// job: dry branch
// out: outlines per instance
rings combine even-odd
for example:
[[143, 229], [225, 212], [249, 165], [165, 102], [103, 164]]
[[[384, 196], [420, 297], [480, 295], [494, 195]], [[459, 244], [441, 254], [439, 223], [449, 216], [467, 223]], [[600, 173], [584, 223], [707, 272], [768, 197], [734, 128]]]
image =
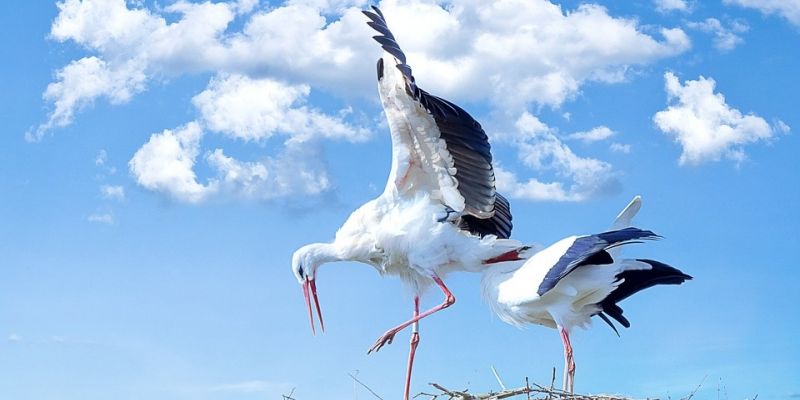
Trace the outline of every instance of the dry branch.
[[526, 394], [528, 399], [543, 400], [630, 400], [630, 398], [611, 395], [590, 395], [572, 394], [556, 389], [544, 387], [535, 383], [531, 386], [526, 380], [526, 385], [520, 388], [503, 390], [498, 392], [478, 393], [470, 393], [466, 390], [462, 391], [452, 390], [446, 388], [436, 383], [430, 383], [430, 385], [441, 392], [433, 394], [429, 393], [420, 393], [414, 398], [427, 396], [431, 400], [496, 400], [507, 399]]

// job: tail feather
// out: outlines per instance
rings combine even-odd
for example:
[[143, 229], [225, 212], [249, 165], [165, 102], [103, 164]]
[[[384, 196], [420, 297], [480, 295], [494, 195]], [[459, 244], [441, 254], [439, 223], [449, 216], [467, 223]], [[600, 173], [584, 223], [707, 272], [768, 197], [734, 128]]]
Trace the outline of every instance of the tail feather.
[[[617, 279], [622, 281], [616, 289], [609, 294], [604, 300], [599, 303], [601, 309], [600, 313], [604, 313], [615, 320], [626, 328], [630, 328], [630, 323], [623, 315], [623, 310], [617, 303], [640, 291], [656, 285], [677, 285], [693, 278], [674, 267], [654, 260], [644, 259], [637, 259], [636, 261], [649, 264], [652, 268], [646, 269], [625, 270], [617, 275]], [[601, 317], [608, 322], [607, 318]]]

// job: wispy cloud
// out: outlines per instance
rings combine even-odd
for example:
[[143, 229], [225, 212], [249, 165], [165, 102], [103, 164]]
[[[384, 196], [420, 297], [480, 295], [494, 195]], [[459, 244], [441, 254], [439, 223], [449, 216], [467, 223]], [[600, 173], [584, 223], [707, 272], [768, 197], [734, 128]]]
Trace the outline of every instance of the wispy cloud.
[[108, 225], [112, 225], [115, 223], [115, 219], [112, 213], [108, 212], [102, 213], [104, 212], [97, 212], [90, 214], [87, 218], [87, 220], [92, 223], [104, 224]]
[[796, 26], [800, 26], [800, 2], [793, 0], [723, 0], [723, 3], [730, 5], [735, 5], [747, 8], [755, 9], [766, 15], [776, 14], [784, 18]]
[[613, 143], [611, 144], [610, 144], [609, 148], [612, 152], [619, 153], [627, 154], [631, 152], [631, 144]]
[[701, 22], [690, 22], [686, 25], [691, 29], [695, 29], [712, 34], [714, 47], [721, 52], [727, 52], [732, 50], [738, 45], [745, 41], [739, 35], [749, 30], [749, 26], [743, 22], [737, 21], [731, 21], [726, 26], [719, 20], [715, 18], [708, 18]]
[[569, 135], [566, 137], [569, 139], [579, 140], [585, 143], [589, 143], [604, 140], [616, 134], [617, 133], [605, 126], [598, 126], [588, 131], [576, 132]]
[[[512, 198], [541, 201], [583, 201], [601, 195], [612, 193], [619, 190], [620, 184], [617, 178], [617, 174], [609, 163], [592, 158], [579, 156], [566, 144], [560, 140], [553, 130], [532, 114], [525, 112], [518, 119], [516, 123], [517, 131], [515, 135], [504, 135], [499, 137], [503, 140], [512, 142], [519, 150], [519, 158], [525, 166], [538, 173], [553, 172], [558, 179], [551, 182], [543, 182], [536, 178], [530, 178], [526, 181], [519, 179], [516, 173], [498, 165], [495, 169], [498, 190]], [[611, 135], [609, 128], [590, 130], [595, 133], [580, 133], [575, 137], [590, 141]]]
[[691, 10], [689, 2], [685, 0], [654, 0], [654, 2], [658, 11], [663, 13], [675, 11], [687, 12]]
[[104, 199], [121, 200], [125, 200], [125, 191], [123, 186], [117, 185], [101, 185], [100, 190], [101, 194]]

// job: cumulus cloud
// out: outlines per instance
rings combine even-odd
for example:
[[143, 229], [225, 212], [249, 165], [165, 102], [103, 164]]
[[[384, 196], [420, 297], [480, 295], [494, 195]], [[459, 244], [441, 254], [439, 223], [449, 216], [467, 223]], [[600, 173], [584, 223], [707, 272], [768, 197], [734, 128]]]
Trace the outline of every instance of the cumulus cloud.
[[701, 22], [688, 22], [688, 27], [712, 34], [715, 48], [722, 52], [730, 51], [743, 42], [743, 39], [738, 35], [749, 30], [749, 27], [744, 23], [736, 21], [730, 22], [726, 28], [717, 18], [708, 18]]
[[681, 144], [683, 151], [679, 160], [680, 165], [691, 164], [695, 165], [710, 161], [717, 161], [724, 157], [739, 162], [745, 159], [744, 145], [755, 142], [768, 140], [774, 136], [775, 132], [788, 130], [788, 125], [779, 121], [774, 129], [764, 119], [752, 113], [744, 115], [738, 110], [727, 104], [724, 95], [714, 92], [716, 82], [712, 79], [701, 76], [696, 80], [688, 80], [682, 85], [677, 76], [668, 71], [665, 75], [665, 86], [669, 104], [667, 108], [656, 113], [653, 119], [659, 129]]
[[[71, 123], [76, 112], [105, 97], [112, 103], [123, 103], [144, 89], [154, 77], [207, 72], [261, 76], [267, 74], [290, 83], [328, 88], [343, 96], [374, 94], [374, 62], [380, 53], [360, 11], [366, 1], [290, 1], [278, 7], [256, 10], [254, 1], [192, 3], [180, 0], [162, 9], [152, 9], [122, 0], [65, 0], [58, 3], [59, 13], [50, 29], [53, 40], [75, 42], [93, 54], [73, 62], [56, 72], [56, 78], [43, 97], [54, 106], [47, 121], [29, 133], [29, 140], [39, 140], [48, 130]], [[620, 82], [631, 66], [642, 65], [681, 53], [691, 46], [688, 37], [680, 28], [660, 29], [660, 39], [645, 33], [635, 20], [611, 16], [603, 6], [582, 5], [572, 11], [543, 0], [524, 2], [459, 2], [446, 8], [429, 2], [384, 0], [380, 5], [417, 71], [422, 86], [435, 93], [457, 100], [488, 100], [496, 106], [522, 106], [533, 103], [557, 106], [576, 94], [586, 81]], [[426, 25], [426, 35], [419, 36], [416, 27]], [[240, 29], [231, 22], [242, 20]]]
[[199, 183], [193, 168], [200, 150], [200, 141], [204, 131], [197, 122], [192, 122], [175, 130], [165, 130], [161, 133], [153, 134], [148, 141], [137, 151], [129, 162], [129, 167], [138, 184], [147, 189], [164, 193], [178, 200], [194, 203], [201, 201], [217, 190], [216, 183], [212, 182], [205, 184]]
[[[176, 1], [163, 8], [122, 0], [62, 0], [50, 33], [52, 40], [79, 44], [88, 54], [59, 69], [43, 97], [52, 107], [46, 121], [28, 133], [29, 140], [38, 140], [54, 128], [71, 124], [76, 114], [101, 98], [118, 105], [147, 89], [151, 82], [185, 74], [210, 73], [215, 76], [204, 90], [192, 99], [199, 118], [177, 129], [153, 134], [129, 161], [129, 169], [139, 185], [181, 201], [197, 204], [214, 195], [236, 194], [248, 198], [269, 198], [268, 194], [320, 193], [331, 186], [324, 165], [296, 155], [318, 150], [317, 141], [334, 139], [355, 142], [369, 138], [369, 131], [349, 124], [342, 113], [323, 112], [308, 101], [311, 89], [324, 88], [342, 98], [364, 95], [374, 97], [375, 81], [374, 61], [381, 53], [361, 12], [366, 0], [290, 0], [272, 7], [259, 7], [256, 0], [209, 2]], [[636, 19], [612, 16], [603, 6], [584, 4], [570, 10], [545, 0], [518, 2], [484, 2], [472, 0], [444, 5], [430, 1], [385, 0], [379, 3], [417, 74], [419, 86], [452, 100], [487, 102], [491, 111], [519, 116], [532, 105], [557, 107], [577, 95], [586, 82], [618, 83], [626, 79], [631, 69], [682, 53], [692, 46], [683, 29], [642, 26]], [[515, 134], [525, 136], [523, 162], [556, 173], [564, 182], [560, 188], [564, 199], [579, 200], [606, 189], [607, 180], [593, 185], [577, 168], [586, 168], [596, 173], [611, 173], [609, 164], [577, 156], [544, 124], [542, 136], [533, 126]], [[222, 149], [204, 152], [201, 142], [204, 135], [218, 133], [230, 139], [265, 144], [283, 140], [272, 156], [240, 161]], [[279, 181], [288, 165], [303, 174], [289, 185]], [[207, 177], [197, 177], [196, 163], [206, 163], [212, 173]], [[426, 35], [418, 35], [419, 25], [426, 26]], [[585, 135], [609, 134], [599, 130]], [[598, 136], [587, 136], [581, 140], [591, 141]], [[548, 159], [537, 164], [536, 156]]]
[[530, 113], [525, 112], [518, 119], [516, 124], [519, 134], [515, 144], [519, 150], [519, 157], [523, 164], [538, 173], [553, 173], [556, 178], [553, 182], [542, 182], [534, 177], [522, 182], [514, 172], [497, 165], [495, 172], [498, 190], [512, 198], [529, 200], [570, 201], [583, 201], [596, 196], [615, 192], [620, 186], [616, 173], [610, 164], [596, 159], [578, 156], [556, 136], [555, 132]]
[[800, 26], [800, 1], [794, 0], [723, 0], [723, 3], [730, 5], [735, 5], [747, 8], [755, 9], [766, 15], [778, 14], [796, 26]]
[[[297, 194], [314, 195], [330, 190], [331, 184], [317, 142], [321, 139], [339, 139], [354, 142], [364, 141], [371, 133], [367, 128], [354, 126], [345, 120], [346, 111], [330, 116], [305, 104], [311, 88], [303, 85], [290, 85], [269, 79], [254, 79], [239, 75], [224, 74], [211, 79], [206, 89], [192, 99], [200, 114], [200, 119], [174, 131], [169, 130], [153, 135], [137, 152], [129, 163], [130, 171], [140, 185], [150, 190], [163, 193], [179, 201], [198, 203], [214, 195], [227, 195], [245, 199], [268, 200]], [[215, 132], [240, 141], [264, 141], [276, 135], [284, 137], [275, 157], [265, 157], [256, 161], [244, 161], [233, 158], [219, 148], [209, 152], [202, 158], [212, 170], [212, 175], [201, 182], [194, 170], [201, 151], [201, 140], [206, 132]]]
[[585, 143], [590, 143], [604, 140], [616, 134], [617, 133], [605, 126], [599, 126], [587, 131], [573, 133], [567, 136], [567, 138], [572, 139], [579, 140]]
[[[409, 54], [409, 63], [418, 70], [425, 71], [418, 78], [420, 85], [436, 93], [460, 99], [489, 100], [492, 104], [521, 111], [530, 103], [557, 106], [576, 94], [586, 81], [617, 82], [623, 80], [630, 66], [644, 64], [680, 53], [690, 47], [689, 39], [681, 29], [661, 29], [661, 41], [640, 31], [636, 21], [611, 16], [602, 6], [584, 4], [569, 12], [550, 2], [540, 0], [527, 2], [475, 2], [457, 3], [447, 10], [434, 5], [419, 2], [403, 3], [392, 1], [381, 2], [389, 23], [400, 42]], [[416, 33], [417, 22], [422, 15], [424, 26], [431, 27], [424, 37]]]
[[680, 11], [685, 12], [690, 10], [690, 4], [685, 0], [654, 0], [655, 5], [657, 10], [661, 12]]
[[223, 75], [212, 79], [207, 89], [193, 98], [193, 102], [200, 112], [205, 125], [210, 129], [237, 139], [258, 141], [266, 139], [277, 133], [287, 134], [295, 140], [303, 141], [316, 137], [332, 139], [346, 139], [350, 141], [361, 141], [367, 139], [370, 133], [367, 129], [354, 127], [344, 122], [338, 117], [325, 114], [304, 104], [305, 100], [310, 93], [310, 87], [306, 85], [290, 85], [270, 79], [252, 79], [242, 75]]

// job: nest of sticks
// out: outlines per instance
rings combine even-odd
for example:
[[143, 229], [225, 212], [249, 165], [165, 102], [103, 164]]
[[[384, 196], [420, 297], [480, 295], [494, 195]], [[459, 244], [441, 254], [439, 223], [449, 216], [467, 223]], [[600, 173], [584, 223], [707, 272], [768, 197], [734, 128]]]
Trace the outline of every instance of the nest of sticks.
[[[554, 387], [555, 379], [555, 369], [553, 373], [553, 378], [549, 386], [543, 386], [535, 383], [531, 383], [525, 377], [525, 385], [517, 388], [506, 389], [493, 367], [494, 372], [499, 384], [504, 388], [500, 391], [483, 393], [473, 392], [467, 389], [463, 390], [455, 390], [449, 389], [437, 383], [428, 383], [433, 390], [429, 392], [422, 392], [415, 395], [412, 399], [421, 400], [499, 400], [503, 399], [530, 400], [636, 400], [630, 397], [602, 394], [586, 394], [570, 393]], [[352, 374], [348, 374], [354, 381], [368, 391], [378, 400], [384, 400], [383, 398]], [[691, 400], [703, 384], [702, 381], [692, 392], [679, 400]], [[292, 396], [294, 388], [288, 395], [283, 395], [283, 400], [297, 400]], [[644, 400], [660, 400], [657, 398], [648, 398]], [[757, 400], [757, 395], [751, 400]]]

